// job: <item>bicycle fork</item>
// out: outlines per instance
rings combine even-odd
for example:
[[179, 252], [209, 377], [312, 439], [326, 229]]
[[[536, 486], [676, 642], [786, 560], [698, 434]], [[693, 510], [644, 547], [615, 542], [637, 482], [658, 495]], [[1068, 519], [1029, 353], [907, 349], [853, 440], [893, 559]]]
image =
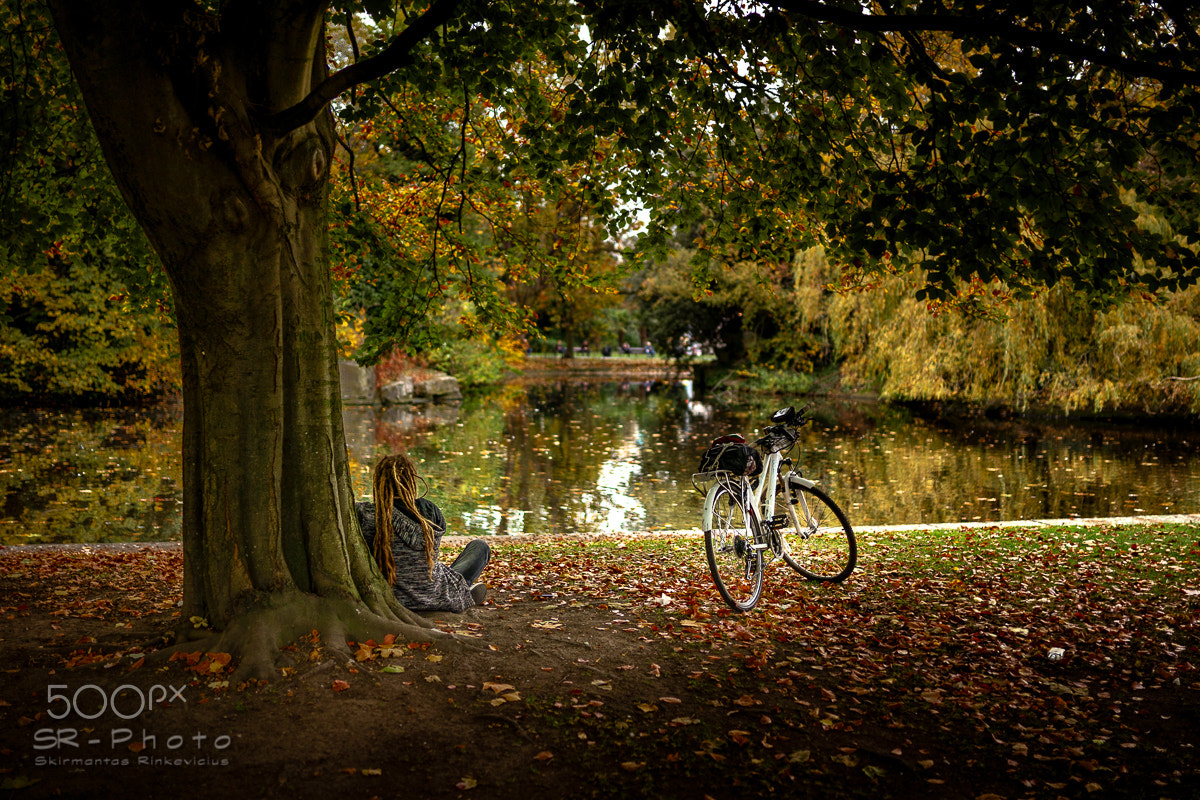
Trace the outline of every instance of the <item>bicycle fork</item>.
[[[803, 523], [803, 527], [797, 526], [797, 532], [801, 538], [806, 540], [814, 534], [819, 526], [819, 521], [815, 519], [804, 494], [800, 491], [793, 494], [790, 488], [790, 483], [795, 483], [810, 489], [814, 488], [818, 485], [816, 481], [809, 480], [796, 473], [792, 473], [785, 483], [785, 499], [791, 506], [796, 507], [798, 521]], [[776, 530], [780, 527], [786, 527], [788, 521], [787, 512], [773, 516], [769, 524], [772, 531]]]

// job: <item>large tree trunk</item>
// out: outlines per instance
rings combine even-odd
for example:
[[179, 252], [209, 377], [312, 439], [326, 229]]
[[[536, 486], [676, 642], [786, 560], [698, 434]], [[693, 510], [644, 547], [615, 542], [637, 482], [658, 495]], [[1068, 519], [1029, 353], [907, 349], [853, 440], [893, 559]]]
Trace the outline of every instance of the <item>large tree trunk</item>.
[[[340, 406], [331, 288], [325, 250], [327, 189], [334, 139], [329, 115], [291, 131], [272, 131], [261, 120], [303, 98], [325, 71], [321, 5], [288, 19], [211, 17], [173, 0], [131, 0], [108, 4], [51, 0], [55, 20], [117, 184], [162, 259], [172, 285], [181, 343], [184, 410], [184, 619], [200, 617], [219, 630], [236, 631], [235, 641], [221, 644], [265, 658], [272, 645], [323, 624], [311, 616], [315, 597], [326, 610], [327, 639], [402, 616], [412, 622], [380, 577], [357, 530]], [[257, 14], [264, 4], [241, 4]]]

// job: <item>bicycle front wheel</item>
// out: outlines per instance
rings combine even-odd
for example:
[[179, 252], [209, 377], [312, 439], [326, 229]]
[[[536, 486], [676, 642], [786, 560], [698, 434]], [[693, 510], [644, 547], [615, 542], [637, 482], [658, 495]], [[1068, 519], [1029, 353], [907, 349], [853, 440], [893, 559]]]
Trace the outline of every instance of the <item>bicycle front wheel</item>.
[[762, 549], [755, 546], [757, 523], [748, 519], [741, 501], [730, 488], [720, 487], [714, 497], [712, 509], [711, 528], [705, 531], [705, 544], [708, 563], [718, 592], [729, 606], [737, 612], [748, 612], [756, 605], [762, 593], [763, 571]]
[[845, 515], [832, 499], [821, 490], [792, 480], [786, 488], [781, 481], [777, 489], [776, 506], [777, 515], [782, 512], [785, 518], [776, 531], [781, 538], [783, 560], [794, 570], [810, 580], [840, 582], [851, 574], [857, 563], [857, 547], [854, 533]]

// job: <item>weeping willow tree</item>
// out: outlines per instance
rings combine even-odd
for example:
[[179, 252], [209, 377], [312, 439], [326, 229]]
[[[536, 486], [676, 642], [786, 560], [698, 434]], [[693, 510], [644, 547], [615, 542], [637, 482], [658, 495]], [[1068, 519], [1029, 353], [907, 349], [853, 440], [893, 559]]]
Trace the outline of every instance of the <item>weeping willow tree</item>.
[[836, 291], [836, 275], [818, 248], [797, 258], [797, 304], [802, 328], [825, 340], [845, 388], [876, 391], [886, 400], [943, 401], [1025, 410], [1041, 408], [1067, 412], [1142, 412], [1158, 414], [1192, 414], [1200, 412], [1200, 358], [1200, 287], [1153, 296], [1137, 293], [1100, 306], [1065, 283], [1021, 299], [1000, 285], [959, 286], [959, 301], [950, 308], [914, 298], [914, 285], [921, 275], [886, 275], [870, 286], [851, 291]]

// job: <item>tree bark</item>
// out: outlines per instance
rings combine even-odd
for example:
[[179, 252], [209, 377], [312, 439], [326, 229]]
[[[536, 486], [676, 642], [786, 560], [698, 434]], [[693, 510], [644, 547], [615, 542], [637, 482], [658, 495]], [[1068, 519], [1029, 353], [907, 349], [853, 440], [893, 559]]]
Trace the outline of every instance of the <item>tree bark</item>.
[[[321, 6], [282, 20], [260, 4], [240, 4], [220, 19], [173, 0], [131, 0], [105, 4], [50, 0], [55, 21], [114, 177], [165, 266], [173, 290], [183, 368], [184, 620], [197, 617], [222, 630], [241, 615], [288, 607], [287, 598], [313, 595], [350, 608], [365, 606], [378, 619], [408, 618], [376, 570], [358, 532], [341, 413], [331, 288], [326, 252], [327, 190], [334, 138], [328, 112], [292, 131], [272, 131], [260, 121], [304, 98], [326, 72]], [[297, 631], [312, 630], [309, 619]]]

